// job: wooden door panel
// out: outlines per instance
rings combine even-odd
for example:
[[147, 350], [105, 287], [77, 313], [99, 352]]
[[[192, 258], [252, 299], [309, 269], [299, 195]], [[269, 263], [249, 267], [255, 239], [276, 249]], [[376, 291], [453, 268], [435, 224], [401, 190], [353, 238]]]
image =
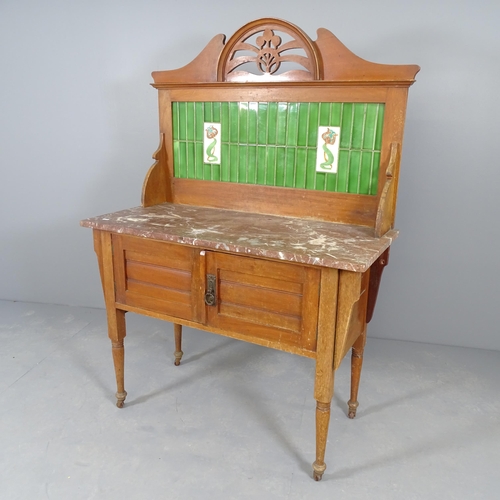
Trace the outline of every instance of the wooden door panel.
[[216, 277], [216, 305], [207, 307], [207, 323], [211, 326], [226, 330], [233, 330], [239, 333], [279, 342], [284, 344], [298, 346], [314, 352], [316, 345], [317, 310], [319, 290], [319, 270], [299, 265], [279, 262], [274, 262], [243, 256], [238, 256], [207, 252], [206, 272]]
[[131, 236], [113, 234], [113, 257], [116, 279], [116, 301], [128, 305], [158, 312], [172, 316], [195, 321], [200, 321], [200, 303], [202, 299], [202, 277], [199, 270], [200, 251], [191, 247], [178, 245], [166, 242], [154, 241]]

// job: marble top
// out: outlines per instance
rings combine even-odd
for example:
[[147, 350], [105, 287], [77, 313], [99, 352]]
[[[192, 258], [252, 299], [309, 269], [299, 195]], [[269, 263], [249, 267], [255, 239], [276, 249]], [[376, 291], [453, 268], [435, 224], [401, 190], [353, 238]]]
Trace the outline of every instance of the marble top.
[[359, 272], [365, 272], [399, 234], [396, 230], [390, 230], [380, 238], [372, 237], [373, 229], [364, 227], [340, 224], [309, 219], [305, 219], [167, 203], [147, 207], [137, 207], [92, 218], [81, 221], [81, 226], [141, 237], [248, 255]]

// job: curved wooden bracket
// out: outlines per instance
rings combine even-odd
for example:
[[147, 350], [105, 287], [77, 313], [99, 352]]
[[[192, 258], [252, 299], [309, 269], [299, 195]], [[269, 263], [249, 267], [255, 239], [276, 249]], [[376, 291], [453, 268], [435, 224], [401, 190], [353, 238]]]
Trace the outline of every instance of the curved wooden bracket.
[[372, 265], [370, 269], [370, 274], [369, 289], [367, 309], [366, 316], [366, 323], [369, 323], [372, 319], [376, 303], [379, 288], [383, 271], [389, 260], [389, 254], [390, 248], [387, 248], [382, 254]]
[[160, 137], [160, 145], [153, 155], [153, 157], [156, 161], [149, 170], [143, 183], [142, 198], [142, 206], [146, 207], [169, 201], [171, 201], [171, 189], [169, 183], [169, 177], [167, 171], [167, 156], [165, 144], [165, 137], [163, 132]]
[[339, 279], [339, 290], [336, 329], [334, 353], [334, 364], [333, 368], [337, 369], [345, 355], [365, 328], [366, 306], [369, 272], [363, 273], [364, 274], [347, 271], [341, 271]]
[[385, 173], [385, 181], [379, 201], [377, 212], [375, 230], [375, 236], [380, 237], [392, 228], [394, 216], [392, 208], [393, 188], [393, 179], [397, 166], [400, 160], [400, 143], [392, 142], [390, 148], [390, 152], [389, 161]]

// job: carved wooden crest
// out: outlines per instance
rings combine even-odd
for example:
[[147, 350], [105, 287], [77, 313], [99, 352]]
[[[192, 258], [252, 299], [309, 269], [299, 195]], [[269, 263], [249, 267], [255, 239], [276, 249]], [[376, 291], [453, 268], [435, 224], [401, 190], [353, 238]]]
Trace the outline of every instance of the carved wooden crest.
[[310, 38], [299, 28], [287, 22], [275, 19], [260, 19], [244, 26], [233, 35], [226, 43], [219, 59], [217, 79], [221, 81], [246, 82], [255, 81], [281, 81], [300, 80], [305, 81], [322, 79], [321, 71], [320, 56]]

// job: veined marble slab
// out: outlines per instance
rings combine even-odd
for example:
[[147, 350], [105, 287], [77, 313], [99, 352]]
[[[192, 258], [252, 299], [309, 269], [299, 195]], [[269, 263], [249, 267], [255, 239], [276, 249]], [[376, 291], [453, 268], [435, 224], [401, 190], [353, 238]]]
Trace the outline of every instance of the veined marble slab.
[[138, 207], [103, 215], [81, 221], [81, 226], [140, 237], [247, 255], [360, 272], [366, 271], [398, 235], [398, 231], [392, 229], [380, 238], [373, 237], [371, 228], [313, 220], [176, 204], [164, 203], [150, 207]]

